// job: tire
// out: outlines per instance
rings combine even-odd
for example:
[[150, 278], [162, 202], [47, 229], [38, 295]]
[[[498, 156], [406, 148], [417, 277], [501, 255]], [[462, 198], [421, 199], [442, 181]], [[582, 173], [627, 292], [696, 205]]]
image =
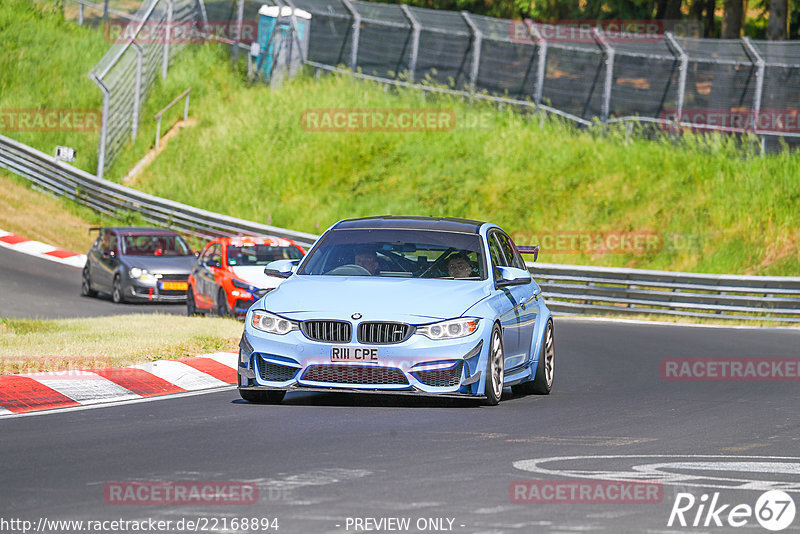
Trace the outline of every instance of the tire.
[[217, 297], [217, 312], [218, 316], [223, 317], [228, 317], [232, 316], [232, 312], [228, 305], [227, 300], [227, 296], [223, 289], [219, 289]]
[[261, 404], [280, 404], [285, 397], [286, 391], [274, 390], [263, 391], [243, 390], [239, 389], [240, 396], [247, 402]]
[[545, 395], [549, 394], [552, 388], [553, 381], [554, 361], [554, 335], [553, 322], [549, 320], [545, 330], [542, 346], [540, 352], [534, 380], [523, 383], [512, 387], [512, 391], [516, 394], [532, 394]]
[[484, 405], [493, 406], [499, 404], [502, 395], [504, 372], [504, 353], [501, 330], [499, 325], [495, 324], [491, 334], [485, 384], [485, 398]]
[[88, 297], [94, 297], [97, 295], [97, 291], [93, 290], [91, 287], [91, 278], [88, 266], [83, 268], [82, 274], [81, 295]]
[[115, 275], [113, 283], [112, 296], [112, 301], [117, 304], [125, 302], [125, 298], [123, 293], [120, 276], [119, 275]]
[[198, 310], [194, 298], [192, 286], [188, 286], [187, 291], [187, 316], [191, 317], [200, 315]]

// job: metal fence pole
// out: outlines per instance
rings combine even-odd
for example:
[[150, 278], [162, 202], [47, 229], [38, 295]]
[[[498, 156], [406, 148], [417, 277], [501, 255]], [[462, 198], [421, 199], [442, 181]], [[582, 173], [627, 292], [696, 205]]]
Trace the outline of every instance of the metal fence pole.
[[162, 79], [167, 79], [167, 74], [169, 62], [169, 54], [171, 34], [171, 30], [173, 15], [173, 0], [167, 0], [167, 25], [165, 33], [165, 41], [163, 49], [162, 75]]
[[765, 62], [763, 58], [751, 41], [748, 37], [743, 37], [742, 40], [743, 45], [756, 69], [756, 84], [754, 97], [752, 107], [754, 118], [754, 129], [758, 130], [758, 124], [761, 107], [763, 91], [764, 74], [765, 70]]
[[132, 46], [135, 50], [137, 54], [136, 70], [136, 74], [134, 92], [134, 98], [132, 118], [132, 141], [136, 140], [138, 129], [139, 115], [142, 92], [141, 88], [142, 80], [143, 52], [142, 48], [138, 43], [132, 42]]
[[601, 122], [608, 122], [610, 111], [610, 104], [612, 89], [615, 52], [613, 48], [608, 42], [598, 28], [593, 28], [593, 35], [596, 41], [603, 52], [605, 59], [605, 77], [601, 113]]
[[84, 18], [84, 5], [80, 3], [78, 4], [78, 8], [77, 25], [82, 26]]
[[401, 9], [412, 27], [412, 42], [409, 61], [409, 81], [414, 82], [416, 73], [416, 67], [418, 58], [420, 31], [421, 27], [418, 21], [406, 4], [401, 4]]
[[350, 64], [351, 70], [355, 73], [357, 69], [358, 50], [359, 46], [360, 34], [361, 16], [353, 6], [349, 0], [342, 0], [342, 2], [345, 7], [350, 13], [353, 19], [353, 26], [352, 24], [353, 31], [351, 51], [351, 60]]
[[101, 122], [101, 128], [99, 137], [98, 152], [98, 164], [96, 174], [97, 178], [102, 179], [104, 172], [107, 133], [108, 125], [109, 103], [109, 90], [103, 83], [103, 82], [93, 75], [89, 76], [99, 87], [103, 94], [103, 98]]
[[[243, 20], [244, 0], [238, 0], [237, 5], [236, 33], [234, 46], [233, 57], [234, 64], [238, 62], [239, 52], [239, 46], [241, 38], [241, 33], [243, 24]], [[279, 12], [279, 18], [280, 16], [280, 10]]]
[[688, 55], [683, 48], [677, 41], [671, 32], [665, 32], [665, 38], [668, 45], [672, 52], [678, 56], [680, 62], [679, 69], [679, 76], [678, 91], [676, 107], [676, 117], [675, 122], [679, 124], [682, 120], [682, 114], [684, 105], [688, 63]]
[[538, 56], [537, 63], [537, 69], [536, 82], [534, 96], [534, 101], [537, 106], [542, 103], [543, 89], [546, 70], [547, 54], [548, 45], [538, 28], [536, 28], [531, 20], [525, 20], [529, 33], [536, 39]]
[[107, 26], [108, 21], [109, 5], [109, 0], [104, 0], [103, 17], [103, 25], [105, 29]]
[[476, 25], [470, 17], [468, 11], [462, 11], [461, 13], [465, 21], [470, 28], [473, 38], [473, 54], [470, 78], [470, 91], [474, 92], [479, 72], [482, 43], [483, 35]]

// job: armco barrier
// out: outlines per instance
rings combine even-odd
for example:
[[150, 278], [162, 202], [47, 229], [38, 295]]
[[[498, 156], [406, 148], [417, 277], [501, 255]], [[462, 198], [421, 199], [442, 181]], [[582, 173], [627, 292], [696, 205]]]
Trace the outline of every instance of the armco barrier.
[[[541, 286], [549, 307], [559, 314], [596, 314], [603, 313], [661, 315], [743, 320], [754, 319], [782, 322], [800, 322], [800, 277], [773, 277], [717, 275], [532, 263], [528, 267]], [[210, 238], [223, 235], [250, 234], [271, 235], [290, 239], [307, 246], [313, 244], [317, 236], [247, 221], [211, 212], [143, 193], [94, 176], [32, 148], [0, 135], [0, 165], [58, 196], [64, 196], [102, 213], [116, 215], [125, 212], [138, 212], [145, 221], [203, 238]]]
[[126, 212], [138, 212], [145, 221], [203, 238], [211, 238], [224, 235], [243, 235], [248, 234], [269, 235], [291, 239], [305, 246], [312, 245], [317, 236], [261, 224], [211, 212], [150, 195], [94, 176], [37, 150], [0, 135], [0, 165], [33, 182], [38, 186], [58, 196], [64, 196], [104, 214], [117, 215]]
[[598, 313], [665, 315], [740, 320], [761, 320], [783, 322], [800, 322], [800, 277], [736, 276], [618, 268], [578, 266], [537, 263], [527, 265], [540, 285], [549, 307], [556, 313]]

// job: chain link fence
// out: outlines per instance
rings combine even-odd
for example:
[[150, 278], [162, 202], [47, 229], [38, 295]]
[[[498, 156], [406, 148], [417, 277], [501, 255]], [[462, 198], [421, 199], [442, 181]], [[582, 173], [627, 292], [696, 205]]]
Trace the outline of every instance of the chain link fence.
[[534, 107], [560, 115], [580, 124], [631, 122], [645, 123], [665, 132], [716, 131], [740, 135], [757, 134], [763, 151], [776, 151], [787, 145], [800, 146], [800, 42], [701, 39], [676, 35], [658, 21], [642, 21], [634, 25], [642, 31], [603, 27], [602, 23], [558, 25], [499, 19], [459, 12], [350, 0], [283, 0], [312, 14], [308, 65], [327, 70], [351, 70], [358, 76], [390, 83], [473, 96]]
[[[98, 151], [98, 164], [96, 175], [101, 178], [128, 141], [136, 139], [142, 105], [157, 76], [166, 77], [170, 63], [190, 39], [186, 38], [177, 39], [172, 33], [177, 31], [186, 32], [188, 28], [203, 28], [200, 22], [207, 21], [202, 0], [145, 0], [133, 14], [122, 9], [110, 7], [108, 1], [101, 5], [84, 0], [68, 0], [78, 6], [76, 21], [80, 24], [86, 22], [104, 25], [104, 32], [111, 45], [107, 53], [90, 72], [89, 76], [102, 92], [102, 115]], [[93, 15], [87, 21], [87, 14]]]

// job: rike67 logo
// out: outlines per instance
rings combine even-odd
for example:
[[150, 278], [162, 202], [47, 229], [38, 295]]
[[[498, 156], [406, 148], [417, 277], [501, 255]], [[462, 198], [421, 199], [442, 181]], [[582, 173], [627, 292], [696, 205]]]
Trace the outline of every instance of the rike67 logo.
[[730, 527], [735, 528], [747, 526], [753, 518], [764, 528], [771, 531], [782, 531], [791, 525], [795, 517], [796, 509], [795, 504], [791, 496], [782, 490], [770, 490], [760, 495], [753, 506], [742, 503], [734, 505], [720, 502], [720, 493], [716, 492], [711, 495], [704, 493], [698, 500], [692, 493], [677, 493], [669, 518], [667, 526], [696, 527]]

